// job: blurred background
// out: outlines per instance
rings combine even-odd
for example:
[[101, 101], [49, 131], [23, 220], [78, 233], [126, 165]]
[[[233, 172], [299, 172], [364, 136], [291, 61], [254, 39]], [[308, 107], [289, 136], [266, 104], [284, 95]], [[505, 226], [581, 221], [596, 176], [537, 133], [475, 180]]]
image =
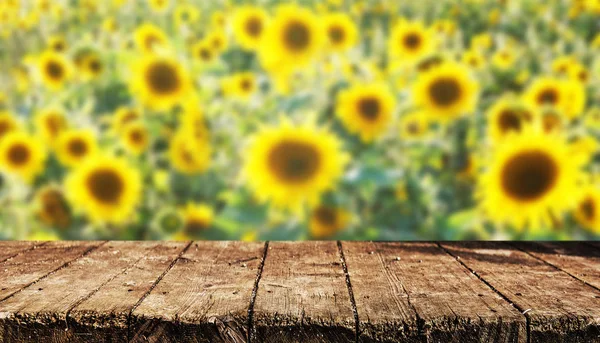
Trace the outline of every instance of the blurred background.
[[600, 132], [600, 0], [511, 0], [329, 1], [77, 0], [2, 0], [0, 8], [0, 239], [174, 239], [296, 240], [313, 239], [406, 240], [437, 239], [595, 239], [600, 231], [600, 197], [598, 139]]

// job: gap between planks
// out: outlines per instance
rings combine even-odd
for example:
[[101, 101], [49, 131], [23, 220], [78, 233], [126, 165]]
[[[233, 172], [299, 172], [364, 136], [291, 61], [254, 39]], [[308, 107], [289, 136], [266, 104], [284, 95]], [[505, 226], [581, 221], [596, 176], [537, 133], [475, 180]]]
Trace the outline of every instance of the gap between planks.
[[[99, 244], [91, 247], [87, 249], [76, 257], [64, 263], [60, 266], [43, 275], [37, 279], [23, 286], [16, 291], [6, 296], [0, 300], [0, 302], [7, 300], [19, 293], [24, 289], [29, 287], [41, 281], [60, 270], [67, 268], [71, 264], [81, 258], [85, 256], [107, 243], [109, 241], [103, 241]], [[40, 247], [48, 242], [44, 242], [46, 243], [39, 245]], [[32, 250], [34, 249], [28, 249], [27, 252]], [[20, 253], [12, 257], [14, 257], [20, 254]]]
[[[513, 244], [509, 242], [503, 242], [506, 244], [530, 256], [535, 259], [540, 261], [545, 264], [561, 272], [565, 273], [576, 280], [594, 289], [595, 290], [600, 292], [600, 288], [595, 286], [571, 273], [564, 269], [533, 254], [528, 251], [523, 249], [517, 245]], [[597, 249], [597, 247], [593, 245], [587, 245]]]
[[504, 294], [498, 290], [474, 270], [465, 264], [459, 257], [455, 255], [445, 248], [438, 242], [436, 242], [437, 246], [451, 256], [462, 266], [468, 270], [474, 275], [483, 283], [488, 287], [494, 292], [516, 309], [525, 317], [526, 321], [526, 332], [527, 336], [526, 339], [527, 343], [531, 343], [531, 327], [530, 318], [527, 314], [528, 310], [524, 310]]
[[28, 252], [35, 249], [40, 247], [48, 243], [47, 241], [41, 241], [27, 248], [25, 248], [7, 257], [0, 260], [0, 263], [3, 263], [12, 259], [20, 255]]
[[[525, 310], [516, 304], [508, 297], [494, 287], [474, 270], [464, 263], [461, 259], [445, 248], [438, 242], [436, 242], [437, 246], [475, 276], [483, 283], [504, 300], [517, 310], [525, 317], [527, 325], [527, 342], [530, 342], [530, 318]], [[254, 306], [265, 262], [268, 257], [269, 243], [267, 240], [264, 245], [262, 256], [257, 272], [248, 309], [247, 328], [248, 331], [247, 342], [250, 343], [253, 336], [253, 324]], [[337, 241], [338, 254], [345, 277], [345, 279], [355, 323], [355, 338], [358, 343], [361, 335], [359, 328], [360, 320], [352, 288], [352, 281], [348, 269], [343, 249], [343, 242]], [[129, 322], [133, 312], [156, 287], [194, 242], [189, 242], [186, 246], [161, 274], [146, 293], [139, 299], [129, 312], [128, 325], [128, 335], [127, 340], [130, 341], [131, 339]], [[77, 257], [65, 263], [59, 267], [47, 273], [13, 293], [0, 300], [0, 302], [12, 297], [23, 289], [28, 287], [44, 279], [62, 269], [67, 267], [75, 261], [87, 255], [107, 243], [109, 241], [105, 241], [98, 245], [89, 248]], [[560, 271], [565, 273], [592, 288], [600, 291], [600, 289], [577, 277], [555, 265], [529, 253], [517, 247], [515, 248], [552, 267]], [[25, 249], [17, 253], [15, 256], [27, 252], [46, 243], [41, 243]], [[418, 323], [419, 331], [423, 330], [422, 323]], [[86, 298], [98, 291], [99, 288], [92, 291]], [[505, 245], [514, 246], [508, 243], [505, 243]]]

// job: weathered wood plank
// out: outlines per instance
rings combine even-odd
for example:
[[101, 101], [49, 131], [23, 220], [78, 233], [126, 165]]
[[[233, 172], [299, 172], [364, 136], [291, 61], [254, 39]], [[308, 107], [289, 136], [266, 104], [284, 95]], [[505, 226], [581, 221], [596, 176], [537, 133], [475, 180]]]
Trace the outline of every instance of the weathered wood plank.
[[447, 342], [526, 342], [527, 338], [525, 317], [436, 245], [432, 243], [390, 243], [344, 242], [343, 245], [361, 325], [361, 338], [365, 341], [373, 340], [387, 342], [410, 341]]
[[36, 281], [68, 263], [80, 257], [87, 252], [101, 244], [101, 242], [49, 242], [37, 248], [18, 255], [0, 264], [0, 297], [0, 302], [20, 290], [24, 287]]
[[420, 336], [419, 327], [419, 319], [403, 287], [401, 280], [385, 266], [385, 259], [380, 253], [380, 249], [370, 242], [343, 242], [342, 245], [360, 322], [359, 328], [361, 341], [369, 341], [396, 342], [400, 341], [409, 342], [421, 342], [424, 338]]
[[541, 242], [537, 243], [529, 242], [513, 242], [509, 243], [548, 263], [595, 287], [600, 289], [600, 250], [590, 245], [580, 242]]
[[158, 282], [160, 277], [165, 273], [178, 257], [191, 242], [162, 242], [150, 250], [145, 250], [145, 255], [128, 270], [118, 275], [113, 279], [101, 287], [98, 291], [71, 310], [68, 319], [69, 328], [76, 333], [76, 337], [82, 337], [87, 342], [125, 341], [128, 335], [130, 313], [138, 303]]
[[463, 242], [461, 243], [443, 243], [442, 246], [478, 275], [483, 280], [512, 302], [527, 315], [530, 334], [530, 343], [540, 342], [548, 343], [557, 342], [600, 342], [600, 292], [547, 264], [507, 244], [490, 242]]
[[247, 315], [255, 279], [261, 263], [265, 245], [261, 243], [221, 242], [195, 242], [181, 257], [161, 281], [133, 312], [131, 320], [131, 334], [132, 342], [247, 342]]
[[355, 323], [350, 299], [338, 249], [335, 242], [276, 242], [270, 243], [257, 292], [253, 313], [253, 342], [349, 342], [355, 339]]
[[0, 241], [0, 263], [19, 254], [27, 251], [34, 248], [34, 247], [45, 243], [44, 242], [28, 241]]
[[[4, 314], [0, 319], [0, 324], [3, 324], [5, 339], [12, 342], [29, 342], [32, 336], [40, 341], [59, 342], [89, 342], [89, 336], [86, 332], [80, 333], [69, 327], [69, 314], [71, 310], [117, 276], [131, 269], [144, 257], [163, 243], [157, 242], [108, 242], [87, 255], [82, 257], [60, 270], [21, 291], [10, 298], [0, 303], [0, 313]], [[122, 340], [116, 341], [126, 341], [126, 336]]]

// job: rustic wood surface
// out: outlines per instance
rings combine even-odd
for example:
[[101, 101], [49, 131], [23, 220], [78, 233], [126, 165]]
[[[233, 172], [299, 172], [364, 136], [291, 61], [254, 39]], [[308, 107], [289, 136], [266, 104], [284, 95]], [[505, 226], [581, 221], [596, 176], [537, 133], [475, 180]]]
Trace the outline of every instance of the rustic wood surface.
[[591, 242], [410, 242], [278, 242], [256, 243], [228, 242], [0, 242], [0, 342], [524, 342], [600, 342], [600, 244]]

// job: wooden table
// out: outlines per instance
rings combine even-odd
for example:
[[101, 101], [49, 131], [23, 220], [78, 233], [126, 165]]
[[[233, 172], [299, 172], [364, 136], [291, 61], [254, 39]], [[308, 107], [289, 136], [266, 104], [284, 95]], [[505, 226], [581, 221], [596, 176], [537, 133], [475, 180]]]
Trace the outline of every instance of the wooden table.
[[286, 242], [251, 243], [233, 242], [152, 242], [91, 241], [87, 242], [0, 242], [0, 342], [378, 342], [600, 342], [600, 245], [596, 243], [533, 243], [465, 242], [460, 243]]

